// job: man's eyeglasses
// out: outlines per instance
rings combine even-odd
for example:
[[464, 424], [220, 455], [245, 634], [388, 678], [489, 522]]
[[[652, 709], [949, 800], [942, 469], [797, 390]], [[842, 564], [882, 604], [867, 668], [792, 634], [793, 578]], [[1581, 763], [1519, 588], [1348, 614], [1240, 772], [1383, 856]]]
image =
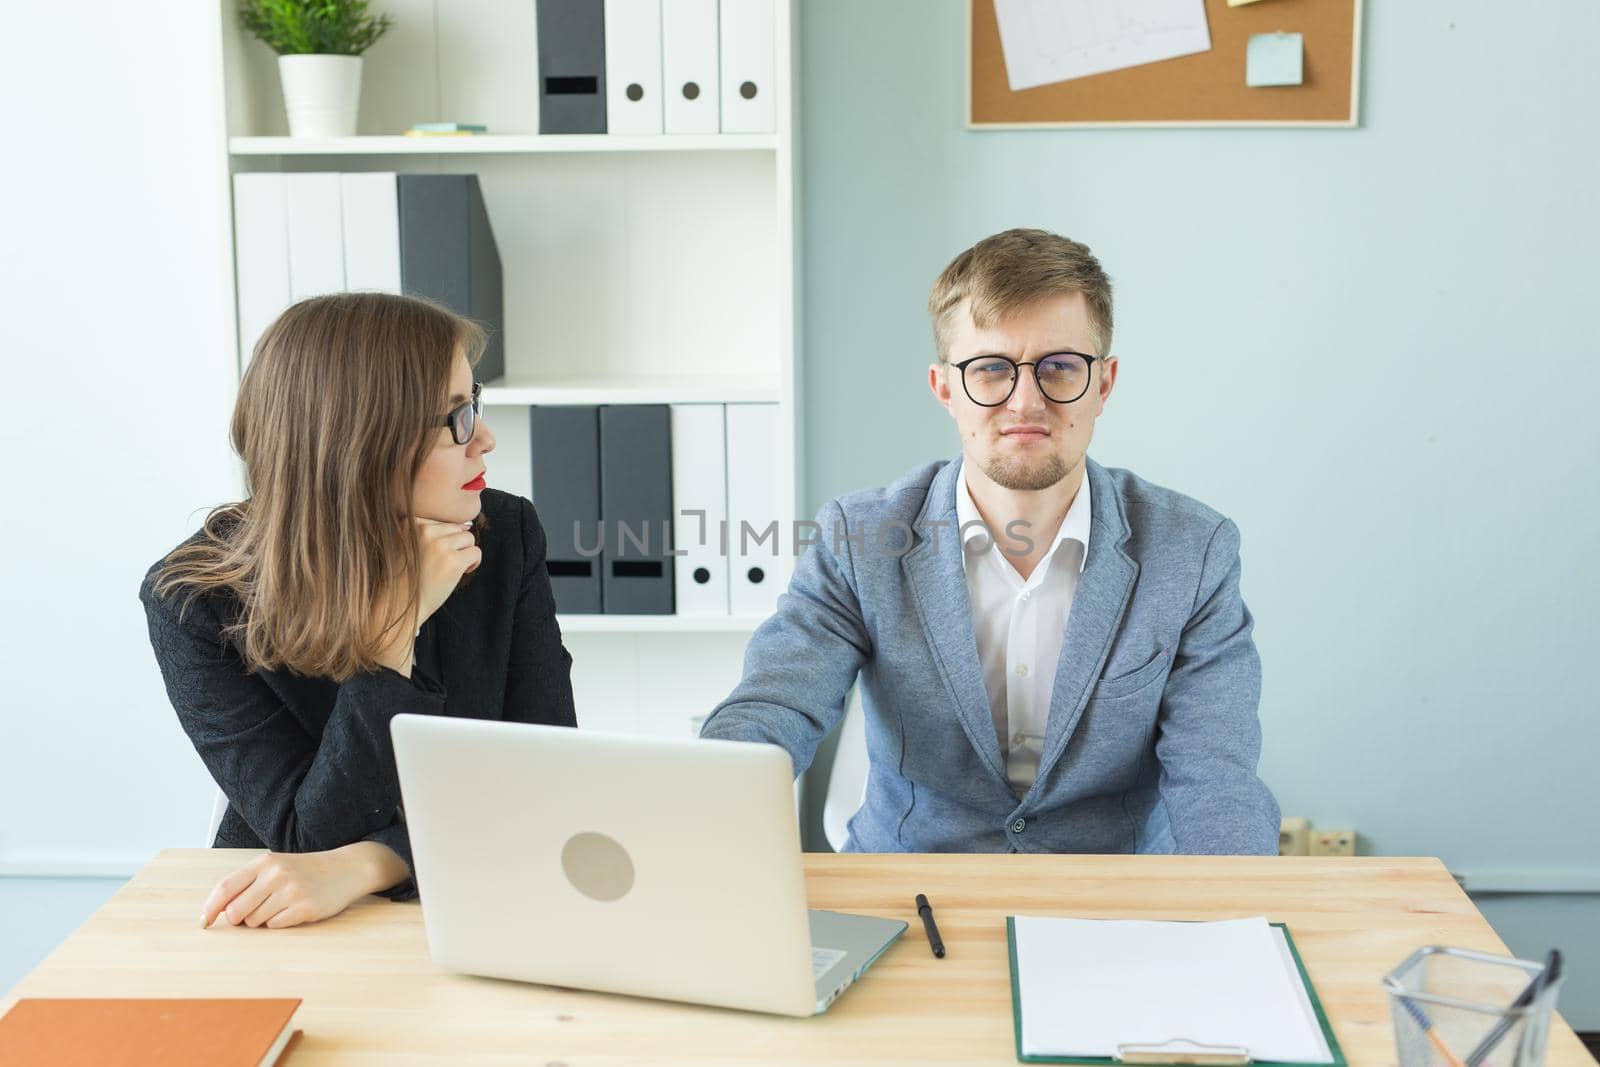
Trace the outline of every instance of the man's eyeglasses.
[[1006, 403], [1015, 391], [1021, 367], [1031, 367], [1039, 390], [1046, 399], [1059, 404], [1073, 403], [1084, 395], [1089, 386], [1093, 361], [1104, 358], [1067, 350], [1042, 356], [1038, 360], [1019, 362], [1002, 355], [977, 356], [952, 365], [961, 373], [964, 389], [971, 400], [980, 406], [993, 407]]
[[477, 417], [481, 414], [481, 383], [474, 382], [470, 399], [451, 410], [444, 420], [444, 425], [450, 429], [455, 445], [466, 445], [474, 435]]

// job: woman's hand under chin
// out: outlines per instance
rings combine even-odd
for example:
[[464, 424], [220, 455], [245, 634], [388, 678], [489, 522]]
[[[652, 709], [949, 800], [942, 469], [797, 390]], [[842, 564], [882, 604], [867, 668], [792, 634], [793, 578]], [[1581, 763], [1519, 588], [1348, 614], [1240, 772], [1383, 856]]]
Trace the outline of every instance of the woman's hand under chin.
[[[409, 520], [417, 538], [421, 568], [419, 601], [414, 614], [389, 628], [381, 639], [383, 646], [377, 656], [379, 662], [405, 676], [410, 677], [415, 635], [426, 620], [439, 609], [460, 584], [462, 577], [476, 569], [482, 561], [482, 551], [477, 545], [471, 522], [451, 522], [415, 517]], [[393, 620], [398, 610], [399, 590], [391, 590], [380, 595], [376, 610], [380, 621]]]
[[321, 920], [336, 915], [362, 896], [395, 886], [410, 874], [407, 865], [391, 848], [374, 842], [359, 842], [332, 850], [307, 853], [265, 853], [223, 879], [211, 892], [203, 905], [202, 927], [208, 927], [221, 916], [228, 924], [254, 927], [285, 928]]

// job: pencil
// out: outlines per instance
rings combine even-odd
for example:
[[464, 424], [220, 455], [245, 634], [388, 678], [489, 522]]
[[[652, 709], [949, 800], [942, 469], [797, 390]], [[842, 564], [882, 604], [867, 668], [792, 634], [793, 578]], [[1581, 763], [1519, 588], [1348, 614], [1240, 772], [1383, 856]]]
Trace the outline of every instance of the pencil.
[[1461, 1061], [1443, 1040], [1434, 1028], [1431, 1020], [1422, 1009], [1409, 998], [1401, 995], [1400, 1000], [1406, 1010], [1421, 1028], [1449, 1067], [1464, 1067]]

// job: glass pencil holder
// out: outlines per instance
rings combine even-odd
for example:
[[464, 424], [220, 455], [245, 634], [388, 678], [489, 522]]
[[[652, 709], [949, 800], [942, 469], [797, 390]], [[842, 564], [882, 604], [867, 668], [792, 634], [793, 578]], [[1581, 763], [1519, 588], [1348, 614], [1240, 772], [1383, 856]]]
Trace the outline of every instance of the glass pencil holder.
[[1418, 950], [1382, 979], [1390, 995], [1399, 1067], [1540, 1067], [1544, 1059], [1549, 1027], [1563, 975], [1546, 984], [1524, 1007], [1513, 1004], [1545, 967], [1541, 963], [1453, 948], [1430, 946]]

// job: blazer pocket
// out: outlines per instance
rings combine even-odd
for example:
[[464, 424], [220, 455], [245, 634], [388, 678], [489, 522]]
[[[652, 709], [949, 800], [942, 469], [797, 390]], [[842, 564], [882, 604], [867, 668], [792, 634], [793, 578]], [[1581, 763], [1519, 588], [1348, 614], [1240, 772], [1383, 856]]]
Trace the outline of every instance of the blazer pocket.
[[1164, 647], [1159, 650], [1149, 662], [1130, 672], [1111, 678], [1102, 678], [1095, 688], [1093, 694], [1094, 698], [1108, 698], [1128, 695], [1140, 690], [1164, 674], [1168, 661], [1168, 650]]

